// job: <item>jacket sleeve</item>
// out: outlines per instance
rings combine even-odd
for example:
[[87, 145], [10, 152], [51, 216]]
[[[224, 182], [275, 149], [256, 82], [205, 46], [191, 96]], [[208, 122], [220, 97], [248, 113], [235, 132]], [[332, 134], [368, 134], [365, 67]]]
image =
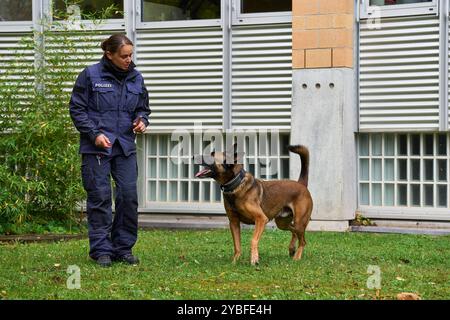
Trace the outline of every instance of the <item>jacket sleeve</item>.
[[144, 83], [144, 81], [142, 81], [142, 86], [143, 92], [140, 97], [139, 103], [136, 109], [136, 118], [141, 117], [147, 127], [149, 124], [149, 116], [151, 113], [151, 111], [149, 107], [149, 95]]
[[89, 136], [90, 140], [94, 143], [97, 136], [102, 133], [96, 128], [96, 126], [94, 123], [88, 116], [88, 98], [89, 91], [87, 77], [87, 71], [85, 68], [79, 75], [75, 83], [72, 93], [69, 105], [70, 115], [73, 122], [76, 128], [81, 134], [85, 134]]

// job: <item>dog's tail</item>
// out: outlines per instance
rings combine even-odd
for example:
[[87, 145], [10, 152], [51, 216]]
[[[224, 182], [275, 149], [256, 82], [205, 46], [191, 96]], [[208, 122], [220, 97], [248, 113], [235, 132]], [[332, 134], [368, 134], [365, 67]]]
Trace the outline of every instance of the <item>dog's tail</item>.
[[309, 152], [308, 148], [302, 145], [298, 145], [294, 146], [290, 145], [292, 146], [288, 146], [288, 150], [299, 155], [301, 160], [301, 171], [300, 176], [298, 182], [302, 184], [307, 187], [308, 185], [309, 160]]

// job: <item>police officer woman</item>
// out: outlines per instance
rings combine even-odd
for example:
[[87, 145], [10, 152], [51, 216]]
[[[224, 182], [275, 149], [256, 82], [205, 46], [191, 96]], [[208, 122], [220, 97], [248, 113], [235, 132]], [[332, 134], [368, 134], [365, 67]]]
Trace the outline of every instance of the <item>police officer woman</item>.
[[[103, 56], [99, 63], [87, 67], [79, 75], [74, 86], [70, 102], [70, 114], [75, 126], [80, 133], [80, 153], [82, 157], [81, 169], [83, 186], [87, 193], [87, 210], [90, 250], [89, 254], [100, 266], [109, 267], [114, 260], [134, 264], [140, 263], [138, 258], [132, 254], [132, 249], [137, 240], [138, 215], [136, 146], [135, 141], [136, 133], [143, 133], [146, 129], [150, 112], [148, 95], [141, 73], [135, 69], [135, 65], [132, 60], [133, 44], [124, 34], [114, 34], [102, 43]], [[110, 175], [115, 181], [115, 210], [114, 221], [112, 217], [112, 201]]]

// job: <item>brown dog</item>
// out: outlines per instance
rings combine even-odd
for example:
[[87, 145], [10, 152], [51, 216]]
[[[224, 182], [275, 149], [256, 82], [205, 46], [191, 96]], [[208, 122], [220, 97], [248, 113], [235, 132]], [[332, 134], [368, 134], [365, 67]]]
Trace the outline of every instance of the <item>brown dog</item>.
[[[255, 227], [251, 243], [251, 264], [257, 264], [259, 260], [258, 243], [267, 223], [274, 218], [279, 229], [292, 231], [292, 238], [289, 245], [289, 253], [295, 261], [301, 259], [302, 253], [306, 244], [305, 237], [305, 230], [310, 219], [313, 206], [312, 198], [307, 188], [308, 182], [309, 152], [305, 146], [288, 146], [290, 151], [300, 155], [302, 167], [298, 182], [287, 180], [264, 181], [259, 179], [255, 179], [253, 175], [244, 171], [243, 166], [238, 159], [238, 153], [234, 144], [233, 157], [235, 162], [227, 164], [227, 154], [223, 152], [213, 152], [210, 157], [197, 156], [195, 162], [207, 167], [196, 174], [196, 178], [212, 178], [222, 187], [225, 209], [230, 222], [230, 227], [234, 243], [234, 253], [233, 262], [237, 261], [241, 254], [240, 222], [247, 224], [254, 224]], [[298, 248], [295, 247], [297, 239], [299, 241]]]

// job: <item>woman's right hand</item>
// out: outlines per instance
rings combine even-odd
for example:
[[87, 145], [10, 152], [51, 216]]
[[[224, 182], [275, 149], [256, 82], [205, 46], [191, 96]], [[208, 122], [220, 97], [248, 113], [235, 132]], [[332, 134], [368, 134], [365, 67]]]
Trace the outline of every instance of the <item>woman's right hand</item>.
[[112, 146], [110, 140], [104, 134], [100, 134], [100, 135], [96, 137], [95, 144], [97, 147], [107, 149], [105, 148], [109, 148]]

